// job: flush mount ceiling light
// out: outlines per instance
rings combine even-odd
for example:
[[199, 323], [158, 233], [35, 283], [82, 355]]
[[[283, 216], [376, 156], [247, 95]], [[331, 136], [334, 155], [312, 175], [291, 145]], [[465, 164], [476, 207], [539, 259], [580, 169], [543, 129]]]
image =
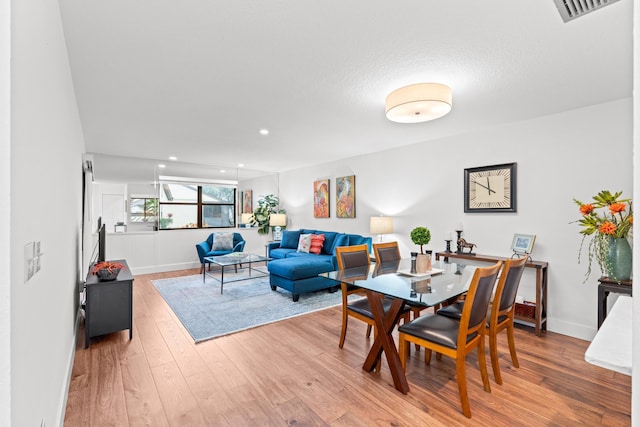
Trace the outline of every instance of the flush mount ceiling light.
[[422, 83], [406, 86], [398, 89], [390, 93], [386, 99], [386, 117], [392, 121], [402, 123], [418, 123], [433, 120], [441, 117], [449, 113], [452, 107], [452, 93], [451, 88], [445, 85], [436, 83]]

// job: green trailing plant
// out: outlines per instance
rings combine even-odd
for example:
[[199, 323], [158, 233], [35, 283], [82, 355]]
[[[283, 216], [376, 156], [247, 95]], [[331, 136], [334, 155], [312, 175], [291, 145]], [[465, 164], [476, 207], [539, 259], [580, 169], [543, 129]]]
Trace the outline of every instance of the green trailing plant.
[[279, 213], [277, 209], [279, 202], [279, 198], [272, 194], [262, 197], [257, 203], [257, 208], [253, 211], [252, 226], [258, 226], [258, 233], [264, 235], [268, 234], [270, 232], [269, 219], [270, 215], [274, 213]]
[[420, 246], [420, 254], [424, 254], [423, 246], [428, 244], [431, 238], [431, 234], [429, 229], [425, 227], [416, 227], [411, 231], [410, 236], [413, 243]]

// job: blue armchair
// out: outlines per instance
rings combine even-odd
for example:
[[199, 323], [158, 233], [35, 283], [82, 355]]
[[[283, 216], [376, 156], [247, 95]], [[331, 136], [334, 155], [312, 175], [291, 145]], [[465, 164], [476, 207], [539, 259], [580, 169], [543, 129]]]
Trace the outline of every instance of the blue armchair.
[[[204, 241], [196, 244], [196, 247], [201, 266], [200, 274], [204, 271], [205, 263], [204, 257], [215, 256], [220, 256], [235, 252], [242, 252], [246, 243], [240, 233], [233, 233], [233, 248], [230, 250], [212, 250], [214, 243], [215, 233], [213, 233]], [[210, 263], [206, 263], [210, 266]]]

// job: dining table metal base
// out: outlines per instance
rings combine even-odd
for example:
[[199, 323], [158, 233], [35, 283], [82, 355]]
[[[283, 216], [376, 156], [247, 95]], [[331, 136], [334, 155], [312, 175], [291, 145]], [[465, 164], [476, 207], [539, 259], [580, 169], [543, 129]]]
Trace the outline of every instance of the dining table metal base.
[[363, 365], [363, 369], [368, 372], [374, 371], [378, 367], [384, 350], [386, 358], [393, 380], [395, 388], [404, 394], [408, 394], [409, 388], [408, 383], [392, 333], [397, 323], [401, 316], [404, 305], [404, 300], [398, 298], [394, 298], [390, 307], [386, 313], [383, 308], [383, 295], [370, 290], [366, 290], [367, 295], [375, 323], [377, 333], [373, 344]]

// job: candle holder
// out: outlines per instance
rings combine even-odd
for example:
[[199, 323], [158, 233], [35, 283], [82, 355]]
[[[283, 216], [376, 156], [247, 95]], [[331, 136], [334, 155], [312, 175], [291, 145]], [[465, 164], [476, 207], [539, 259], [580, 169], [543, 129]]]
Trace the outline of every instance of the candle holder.
[[462, 245], [460, 240], [461, 238], [462, 230], [455, 230], [457, 234], [457, 241], [456, 239], [457, 245], [457, 249], [456, 253], [460, 254], [461, 252], [462, 254]]
[[449, 239], [444, 241], [446, 242], [446, 247], [445, 252], [447, 253], [451, 253], [451, 240]]

